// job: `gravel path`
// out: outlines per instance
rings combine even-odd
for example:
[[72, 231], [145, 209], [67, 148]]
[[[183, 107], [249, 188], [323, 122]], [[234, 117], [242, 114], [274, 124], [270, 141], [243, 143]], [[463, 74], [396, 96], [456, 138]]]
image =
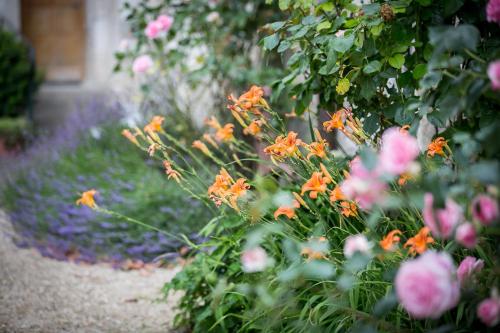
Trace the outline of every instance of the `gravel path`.
[[34, 250], [17, 248], [6, 235], [12, 232], [12, 228], [4, 213], [0, 209], [0, 332], [16, 333], [21, 332], [90, 332], [169, 332], [174, 313], [172, 309], [179, 295], [171, 296], [166, 304], [158, 302], [161, 286], [174, 276], [178, 269], [155, 269], [151, 271], [119, 271], [103, 265], [80, 265], [52, 260], [41, 256]]

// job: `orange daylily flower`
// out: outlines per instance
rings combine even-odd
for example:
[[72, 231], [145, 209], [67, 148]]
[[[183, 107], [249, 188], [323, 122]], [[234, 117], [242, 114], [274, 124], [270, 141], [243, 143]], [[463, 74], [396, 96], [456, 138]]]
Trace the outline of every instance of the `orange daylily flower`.
[[284, 215], [288, 217], [288, 219], [292, 219], [296, 216], [295, 211], [295, 209], [300, 208], [300, 204], [297, 200], [293, 200], [292, 202], [292, 206], [280, 206], [274, 213], [274, 217], [277, 221], [280, 215]]
[[317, 251], [309, 247], [303, 247], [301, 251], [301, 255], [305, 255], [306, 256], [308, 261], [315, 260], [323, 259], [327, 259], [325, 254], [323, 252], [319, 251]]
[[165, 169], [165, 173], [167, 174], [168, 178], [169, 179], [173, 178], [175, 181], [179, 183], [180, 181], [180, 173], [172, 168], [172, 166], [170, 162], [165, 160], [164, 162], [163, 160], [163, 165]]
[[435, 154], [445, 157], [445, 153], [443, 149], [444, 148], [450, 149], [448, 148], [447, 141], [442, 137], [437, 137], [436, 139], [431, 142], [428, 146], [427, 156], [435, 156]]
[[409, 180], [413, 178], [414, 177], [410, 174], [408, 173], [404, 173], [399, 177], [398, 181], [398, 185], [400, 186], [404, 186], [407, 182]]
[[123, 136], [136, 145], [139, 146], [139, 143], [136, 137], [136, 135], [132, 134], [129, 129], [125, 129], [121, 132]]
[[315, 199], [317, 198], [318, 193], [325, 193], [327, 189], [327, 184], [331, 183], [328, 177], [324, 177], [323, 172], [313, 172], [310, 179], [304, 184], [303, 185], [301, 191], [301, 195], [304, 195], [305, 192], [310, 191], [309, 196], [310, 198]]
[[379, 243], [380, 247], [386, 251], [394, 251], [396, 244], [400, 243], [400, 239], [399, 235], [403, 235], [401, 231], [397, 229], [395, 229], [388, 233]]
[[265, 148], [264, 151], [265, 153], [277, 158], [280, 159], [293, 156], [298, 152], [298, 147], [303, 144], [302, 140], [297, 138], [298, 134], [296, 132], [290, 131], [286, 137], [282, 135], [278, 136], [275, 140], [275, 143]]
[[234, 137], [233, 133], [234, 125], [230, 123], [226, 124], [224, 126], [217, 130], [215, 136], [218, 141], [224, 141], [224, 142], [232, 140]]
[[261, 114], [257, 107], [264, 106], [262, 107], [268, 108], [267, 101], [263, 98], [264, 94], [263, 88], [253, 85], [248, 91], [244, 93], [237, 99], [232, 96], [233, 95], [228, 96], [228, 100], [235, 104], [231, 105], [228, 105], [228, 108], [233, 111], [240, 112], [245, 112], [249, 111], [256, 115], [260, 115]]
[[198, 149], [204, 153], [204, 154], [210, 156], [208, 155], [212, 155], [211, 154], [208, 148], [203, 142], [199, 140], [194, 140], [192, 144], [192, 147]]
[[242, 178], [240, 178], [236, 180], [236, 181], [230, 188], [228, 192], [229, 192], [229, 201], [231, 206], [236, 210], [238, 210], [237, 202], [238, 198], [239, 198], [245, 195], [250, 186], [247, 182], [246, 184], [246, 179]]
[[346, 217], [355, 216], [357, 215], [357, 207], [353, 202], [345, 201], [341, 201], [340, 206], [341, 204], [341, 214]]
[[237, 199], [246, 194], [246, 192], [250, 187], [250, 185], [246, 183], [246, 179], [242, 178], [237, 179], [235, 182], [226, 170], [223, 167], [220, 171], [219, 175], [216, 176], [215, 181], [208, 189], [208, 193], [210, 197], [216, 204], [218, 206], [224, 202], [228, 203], [232, 207], [236, 210], [238, 210]]
[[253, 120], [247, 127], [243, 129], [243, 133], [246, 135], [251, 135], [255, 136], [259, 134], [261, 131], [262, 121], [260, 120]]
[[94, 208], [97, 206], [95, 202], [94, 197], [97, 193], [97, 191], [93, 189], [92, 189], [82, 193], [81, 198], [76, 201], [76, 204], [79, 205], [83, 205], [93, 209]]
[[309, 160], [312, 156], [316, 156], [320, 158], [325, 158], [326, 156], [326, 151], [328, 147], [328, 144], [326, 140], [322, 139], [319, 140], [308, 145], [306, 145], [306, 148], [310, 151], [306, 158]]
[[409, 247], [409, 253], [412, 255], [421, 254], [427, 250], [427, 244], [431, 244], [434, 243], [434, 239], [429, 236], [430, 230], [428, 227], [423, 227], [415, 236], [411, 238], [404, 244], [404, 248]]
[[323, 125], [326, 131], [329, 132], [333, 131], [335, 129], [344, 130], [344, 119], [346, 110], [342, 108], [336, 112], [332, 115], [330, 120], [323, 122]]
[[144, 127], [144, 131], [149, 132], [160, 132], [162, 129], [162, 127], [161, 127], [164, 120], [164, 117], [160, 116], [154, 116], [149, 124]]
[[346, 200], [346, 198], [344, 194], [342, 192], [340, 186], [337, 185], [334, 189], [330, 194], [330, 201], [333, 202], [339, 201]]

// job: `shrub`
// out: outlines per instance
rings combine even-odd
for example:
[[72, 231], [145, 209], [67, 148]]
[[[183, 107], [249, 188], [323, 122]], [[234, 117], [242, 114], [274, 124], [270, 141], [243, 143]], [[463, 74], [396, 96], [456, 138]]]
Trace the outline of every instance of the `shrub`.
[[35, 70], [34, 59], [30, 59], [29, 48], [12, 33], [0, 27], [0, 117], [10, 117], [20, 115], [24, 107], [29, 103], [29, 99], [35, 92], [39, 82], [39, 78]]

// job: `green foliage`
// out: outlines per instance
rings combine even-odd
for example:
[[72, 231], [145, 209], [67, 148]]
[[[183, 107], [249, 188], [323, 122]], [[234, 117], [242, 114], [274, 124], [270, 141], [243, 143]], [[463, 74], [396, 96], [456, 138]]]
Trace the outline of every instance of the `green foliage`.
[[39, 82], [39, 78], [37, 75], [34, 64], [29, 57], [29, 48], [12, 33], [0, 27], [0, 117], [11, 117], [20, 115], [31, 97], [35, 92]]
[[[183, 185], [210, 206], [209, 199], [215, 200], [220, 213], [202, 230], [210, 239], [187, 267], [164, 290], [184, 290], [176, 323], [198, 332], [418, 332], [435, 331], [478, 332], [486, 329], [476, 316], [477, 303], [490, 295], [492, 288], [499, 285], [498, 262], [498, 225], [485, 227], [474, 221], [479, 237], [479, 244], [467, 250], [451, 238], [437, 241], [430, 248], [449, 253], [457, 265], [468, 254], [484, 260], [485, 267], [469, 290], [462, 290], [460, 303], [436, 319], [420, 320], [411, 317], [395, 298], [394, 278], [402, 262], [413, 259], [406, 248], [386, 253], [377, 243], [392, 230], [401, 230], [401, 244], [418, 233], [424, 225], [422, 214], [424, 192], [434, 194], [435, 208], [442, 208], [448, 198], [453, 198], [463, 209], [464, 219], [474, 220], [471, 207], [474, 198], [483, 192], [497, 199], [499, 182], [499, 149], [497, 144], [500, 124], [498, 94], [492, 90], [486, 72], [488, 64], [499, 57], [499, 27], [484, 18], [485, 1], [377, 1], [359, 6], [347, 0], [282, 0], [274, 1], [287, 16], [265, 25], [268, 36], [261, 36], [261, 46], [271, 54], [279, 54], [286, 69], [284, 76], [273, 83], [274, 98], [285, 92], [295, 97], [295, 112], [300, 115], [310, 112], [313, 96], [319, 96], [319, 109], [334, 112], [348, 103], [353, 112], [342, 110], [338, 129], [358, 145], [361, 163], [372, 172], [378, 166], [382, 132], [391, 127], [408, 125], [408, 134], [429, 141], [438, 133], [448, 145], [444, 154], [426, 155], [428, 141], [416, 161], [420, 168], [406, 185], [394, 175], [381, 175], [389, 189], [384, 204], [362, 210], [352, 215], [344, 211], [349, 201], [331, 199], [337, 185], [348, 180], [349, 158], [337, 151], [328, 151], [324, 157], [310, 156], [312, 142], [293, 141], [283, 119], [263, 101], [234, 101], [230, 107], [242, 128], [248, 128], [251, 121], [261, 121], [263, 131], [255, 138], [268, 148], [276, 145], [281, 154], [270, 153], [272, 161], [264, 160], [243, 141], [236, 138], [221, 143], [195, 162], [203, 166], [206, 159], [252, 186], [237, 203], [217, 199], [215, 192], [207, 191], [211, 182], [203, 178], [195, 185], [186, 181]], [[254, 272], [244, 271], [241, 255], [259, 246], [269, 256], [271, 264]], [[372, 242], [373, 252], [349, 256], [344, 253], [346, 237], [363, 234]], [[169, 136], [168, 132], [148, 139], [161, 141], [159, 158], [171, 161], [176, 139]], [[319, 173], [325, 183], [317, 197], [309, 196], [304, 186]], [[275, 217], [276, 210], [283, 206], [290, 208], [293, 197], [300, 201], [300, 208], [295, 209], [296, 218]], [[321, 143], [311, 116], [309, 119], [310, 137], [317, 143]], [[191, 166], [180, 161], [172, 166], [184, 174]], [[252, 168], [254, 162], [269, 172], [258, 176]], [[183, 147], [180, 156], [194, 154], [188, 147]], [[360, 186], [364, 191], [373, 184], [361, 182]], [[252, 104], [251, 108], [242, 107], [243, 102]], [[185, 38], [197, 40], [195, 34]], [[140, 145], [145, 149], [147, 138]], [[221, 178], [222, 170], [213, 185]]]

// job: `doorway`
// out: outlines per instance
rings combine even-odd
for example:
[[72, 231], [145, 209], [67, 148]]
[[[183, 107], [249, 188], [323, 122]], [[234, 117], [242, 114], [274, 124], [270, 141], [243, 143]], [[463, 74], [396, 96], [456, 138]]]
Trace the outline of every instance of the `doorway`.
[[81, 82], [84, 78], [85, 62], [85, 47], [86, 43], [85, 32], [85, 0], [21, 0], [21, 21], [22, 33], [34, 47], [37, 66], [43, 71], [45, 81], [59, 83]]

